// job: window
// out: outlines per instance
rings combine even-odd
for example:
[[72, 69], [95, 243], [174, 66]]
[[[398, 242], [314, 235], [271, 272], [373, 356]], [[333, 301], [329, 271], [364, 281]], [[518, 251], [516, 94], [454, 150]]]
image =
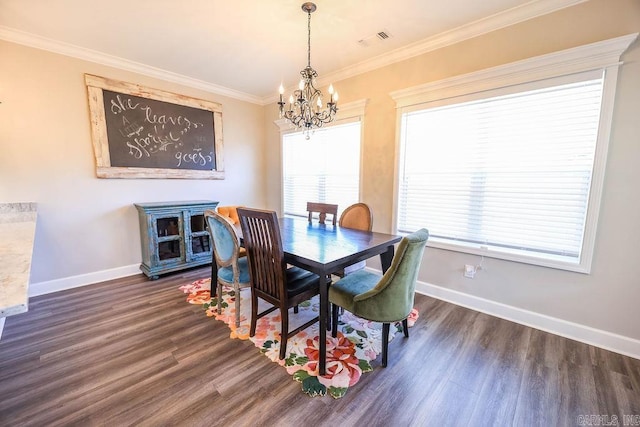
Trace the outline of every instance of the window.
[[301, 132], [283, 134], [283, 194], [284, 214], [291, 215], [307, 216], [306, 205], [308, 201], [337, 204], [340, 210], [359, 201], [361, 121], [350, 122], [316, 130], [308, 141]]
[[[475, 75], [466, 76], [464, 88], [455, 82], [455, 97], [429, 93], [429, 101], [400, 107], [400, 122], [396, 225], [398, 231], [408, 233], [423, 227], [429, 228], [431, 246], [588, 273], [590, 268], [608, 138], [617, 62], [610, 68], [601, 66], [559, 74], [554, 67], [541, 79], [536, 64], [550, 59], [546, 56], [522, 62], [520, 80], [501, 85], [490, 73], [483, 73], [476, 83], [476, 90], [468, 90]], [[411, 104], [417, 95], [413, 93], [394, 96], [397, 102]], [[508, 67], [511, 72], [504, 77], [513, 80], [513, 67]], [[507, 67], [490, 70], [498, 75]]]
[[402, 177], [399, 189], [398, 230], [405, 233], [417, 230], [424, 224], [428, 225], [432, 238], [464, 244], [487, 246], [504, 251], [519, 251], [544, 257], [577, 261], [580, 254], [596, 144], [603, 78], [596, 79], [412, 112], [402, 115]]

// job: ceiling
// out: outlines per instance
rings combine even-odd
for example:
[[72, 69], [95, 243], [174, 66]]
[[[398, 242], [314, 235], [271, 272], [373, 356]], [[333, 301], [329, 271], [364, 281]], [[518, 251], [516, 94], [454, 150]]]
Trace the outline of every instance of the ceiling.
[[[209, 88], [213, 91], [261, 103], [274, 96], [281, 81], [287, 88], [297, 84], [300, 72], [307, 64], [307, 17], [301, 8], [302, 0], [180, 0], [117, 0], [101, 1], [79, 0], [0, 0], [0, 38], [139, 71], [166, 79]], [[342, 78], [449, 43], [578, 3], [584, 0], [316, 0], [317, 10], [311, 16], [311, 64], [320, 74], [319, 84], [329, 83], [328, 78]], [[386, 32], [390, 37], [382, 41], [375, 35], [379, 32]]]

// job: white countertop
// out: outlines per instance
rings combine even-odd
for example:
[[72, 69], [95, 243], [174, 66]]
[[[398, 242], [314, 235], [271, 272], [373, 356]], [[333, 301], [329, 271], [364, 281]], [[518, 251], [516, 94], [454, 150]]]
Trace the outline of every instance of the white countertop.
[[37, 216], [36, 203], [0, 203], [0, 318], [20, 313], [26, 312], [28, 308], [28, 294], [29, 280]]

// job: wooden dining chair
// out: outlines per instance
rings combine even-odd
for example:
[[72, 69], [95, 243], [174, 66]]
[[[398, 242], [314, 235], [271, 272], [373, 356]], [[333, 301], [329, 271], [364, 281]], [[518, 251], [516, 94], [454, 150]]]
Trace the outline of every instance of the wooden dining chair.
[[[317, 316], [294, 330], [289, 332], [289, 309], [319, 294], [319, 283], [317, 275], [297, 267], [288, 268], [285, 261], [281, 236], [278, 220], [275, 212], [269, 211], [245, 208], [238, 208], [238, 213], [248, 260], [251, 286], [252, 308], [250, 336], [255, 336], [257, 319], [279, 308], [281, 315], [281, 334], [279, 358], [283, 359], [286, 354], [287, 340], [298, 332], [308, 327], [319, 320]], [[273, 306], [258, 314], [258, 299], [262, 299]]]
[[390, 322], [403, 321], [404, 336], [408, 337], [408, 324], [407, 319], [414, 305], [415, 286], [426, 243], [429, 236], [428, 230], [422, 229], [404, 237], [400, 242], [396, 253], [388, 270], [382, 275], [365, 270], [361, 270], [348, 275], [334, 283], [329, 289], [329, 300], [332, 305], [332, 336], [337, 337], [338, 309], [341, 307], [359, 317], [372, 321], [383, 323], [382, 344], [382, 366], [387, 367], [388, 342]]
[[319, 224], [325, 224], [326, 217], [328, 214], [332, 215], [332, 224], [335, 226], [337, 222], [337, 218], [338, 204], [330, 204], [314, 202], [307, 202], [308, 220], [310, 224], [312, 222], [312, 218], [314, 213], [319, 213]]
[[236, 293], [235, 302], [236, 319], [235, 322], [237, 328], [240, 323], [240, 289], [245, 288], [250, 286], [250, 278], [248, 264], [246, 257], [241, 257], [239, 240], [233, 225], [223, 216], [212, 210], [206, 210], [204, 214], [213, 245], [212, 277], [214, 277], [214, 268], [217, 276], [217, 284], [211, 283], [213, 292], [213, 286], [217, 286], [217, 310], [219, 315], [221, 312], [222, 290], [222, 285], [232, 287]]

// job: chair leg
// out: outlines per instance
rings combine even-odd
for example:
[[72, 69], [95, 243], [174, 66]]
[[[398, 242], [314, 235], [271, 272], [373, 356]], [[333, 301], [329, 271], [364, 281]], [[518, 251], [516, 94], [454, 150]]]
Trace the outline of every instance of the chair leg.
[[382, 367], [386, 367], [387, 365], [388, 346], [389, 336], [390, 323], [383, 323], [382, 345]]
[[217, 277], [217, 265], [215, 261], [216, 260], [214, 260], [211, 265], [212, 269], [211, 276], [211, 290], [210, 290], [212, 294], [211, 295], [212, 297], [217, 295], [215, 295], [213, 294], [214, 290], [213, 279], [215, 277]]
[[236, 328], [240, 326], [240, 289], [238, 284], [235, 284], [234, 288], [235, 294], [235, 299], [236, 319], [235, 324]]
[[253, 287], [251, 290], [252, 311], [251, 320], [250, 333], [250, 337], [253, 337], [255, 334], [257, 321], [258, 309], [258, 299], [256, 293], [255, 294]]
[[332, 328], [331, 333], [334, 338], [337, 336], [338, 313], [338, 310], [341, 308], [337, 305], [332, 303]]
[[221, 310], [222, 292], [222, 285], [219, 281], [217, 284], [216, 290], [217, 288], [217, 313], [220, 314], [221, 314]]
[[408, 320], [406, 319], [405, 318], [402, 322], [404, 334], [404, 336], [408, 338], [409, 336]]
[[288, 335], [288, 309], [281, 307], [281, 338], [279, 355], [279, 359], [284, 359], [286, 354]]

